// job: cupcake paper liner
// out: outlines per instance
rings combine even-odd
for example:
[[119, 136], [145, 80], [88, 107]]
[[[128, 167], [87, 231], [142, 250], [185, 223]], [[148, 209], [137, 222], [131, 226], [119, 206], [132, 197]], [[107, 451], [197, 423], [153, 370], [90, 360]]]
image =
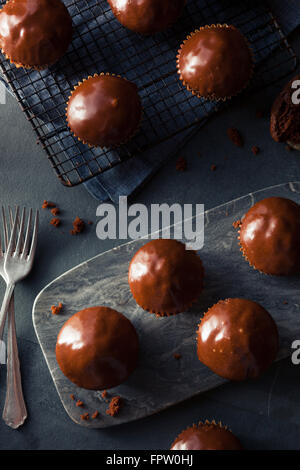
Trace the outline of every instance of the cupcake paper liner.
[[19, 62], [15, 62], [9, 55], [4, 52], [2, 48], [1, 49], [2, 53], [3, 53], [7, 60], [9, 60], [11, 64], [15, 66], [17, 68], [24, 68], [28, 70], [33, 70], [40, 71], [45, 70], [55, 63], [56, 63], [56, 61], [52, 63], [46, 64], [42, 66], [32, 65], [24, 64]]
[[171, 312], [158, 312], [153, 309], [150, 308], [142, 305], [138, 302], [133, 293], [131, 292], [133, 297], [136, 302], [141, 308], [149, 313], [161, 318], [164, 317], [168, 317], [173, 316], [186, 311], [194, 304], [198, 301], [198, 297], [182, 307], [182, 308], [175, 309]]
[[[244, 248], [241, 242], [240, 235], [240, 230], [239, 228], [238, 235], [238, 243], [240, 247], [240, 250], [244, 259], [246, 260], [251, 267], [261, 274], [267, 276], [271, 275], [273, 274], [267, 273], [259, 269], [251, 262], [247, 256]], [[242, 225], [242, 223], [241, 222], [240, 229]], [[279, 274], [276, 276], [280, 276]]]

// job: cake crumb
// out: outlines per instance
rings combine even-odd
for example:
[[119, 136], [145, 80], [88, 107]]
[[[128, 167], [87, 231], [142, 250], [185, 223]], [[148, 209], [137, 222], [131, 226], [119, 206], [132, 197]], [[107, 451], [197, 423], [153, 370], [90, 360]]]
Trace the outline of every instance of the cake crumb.
[[210, 168], [212, 170], [210, 171], [215, 171], [217, 168], [218, 167], [214, 164], [212, 164]]
[[182, 355], [179, 353], [175, 353], [174, 352], [173, 357], [177, 360], [181, 359]]
[[263, 117], [264, 117], [264, 111], [261, 109], [257, 109], [256, 112], [256, 117], [259, 119]]
[[83, 407], [84, 405], [84, 404], [81, 400], [77, 400], [76, 405], [78, 407]]
[[91, 416], [92, 419], [96, 419], [99, 415], [99, 411], [97, 410], [95, 411], [94, 412]]
[[58, 207], [55, 207], [51, 209], [51, 211], [52, 215], [57, 216], [59, 213], [60, 212]]
[[180, 157], [177, 159], [176, 166], [176, 170], [179, 171], [186, 171], [187, 169], [187, 161], [185, 157]]
[[89, 220], [90, 221], [87, 221], [88, 226], [89, 225], [92, 225], [93, 223], [93, 222]]
[[253, 154], [256, 155], [260, 152], [260, 148], [257, 146], [256, 145], [252, 146], [252, 150], [251, 148]]
[[61, 221], [59, 218], [52, 218], [50, 222], [50, 224], [56, 227], [58, 227], [60, 225]]
[[82, 232], [84, 230], [85, 226], [85, 222], [77, 216], [73, 222], [73, 229], [69, 232], [73, 235], [75, 235]]
[[235, 221], [234, 220], [233, 224], [232, 224], [235, 229], [241, 228], [240, 227], [242, 223], [240, 219]]
[[227, 130], [227, 134], [229, 138], [233, 143], [235, 145], [238, 147], [243, 147], [244, 143], [244, 140], [240, 132], [235, 128], [228, 128]]
[[284, 299], [283, 304], [287, 305], [289, 303], [287, 302], [289, 301], [285, 300]]
[[89, 413], [85, 412], [87, 413], [85, 413], [81, 415], [80, 416], [81, 419], [84, 420], [89, 420]]
[[70, 396], [71, 400], [75, 401], [75, 397], [74, 394], [70, 394]]
[[51, 311], [53, 315], [56, 315], [60, 313], [63, 307], [63, 305], [60, 301], [58, 305], [59, 306], [52, 305], [51, 307]]
[[55, 207], [55, 204], [46, 200], [44, 200], [42, 206], [43, 209], [51, 208]]
[[101, 394], [102, 398], [105, 398], [103, 399], [107, 398], [108, 393], [107, 390], [104, 390]]
[[106, 410], [106, 414], [112, 416], [112, 417], [116, 416], [119, 412], [122, 405], [122, 400], [120, 396], [116, 396], [112, 398], [109, 404], [109, 408]]

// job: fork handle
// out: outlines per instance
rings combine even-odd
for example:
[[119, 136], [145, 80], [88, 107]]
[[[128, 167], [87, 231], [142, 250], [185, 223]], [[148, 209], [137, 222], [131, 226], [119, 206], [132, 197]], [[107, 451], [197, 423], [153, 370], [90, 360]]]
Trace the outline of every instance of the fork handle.
[[6, 289], [1, 308], [0, 313], [0, 340], [2, 340], [3, 336], [4, 328], [6, 320], [8, 310], [11, 298], [15, 287], [15, 283], [8, 283]]
[[7, 353], [7, 383], [5, 404], [2, 417], [5, 423], [12, 428], [15, 429], [23, 424], [27, 416], [27, 412], [22, 390], [20, 367], [17, 342], [14, 309], [14, 298], [12, 294], [10, 305], [9, 303], [8, 322]]

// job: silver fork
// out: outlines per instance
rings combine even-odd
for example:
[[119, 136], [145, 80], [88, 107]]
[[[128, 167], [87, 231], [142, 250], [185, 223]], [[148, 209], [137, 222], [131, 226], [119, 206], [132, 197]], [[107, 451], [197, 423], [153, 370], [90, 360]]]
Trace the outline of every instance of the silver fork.
[[[25, 236], [24, 238], [25, 214], [25, 208], [23, 208], [21, 218], [19, 222], [19, 207], [17, 207], [8, 244], [8, 228], [6, 222], [4, 209], [2, 207], [3, 221], [3, 227], [5, 247], [5, 253], [1, 248], [0, 253], [0, 273], [4, 279], [7, 285], [0, 313], [0, 339], [2, 339], [3, 332], [8, 310], [9, 309], [8, 322], [7, 363], [7, 389], [5, 403], [2, 417], [8, 426], [16, 428], [23, 424], [27, 416], [27, 413], [22, 391], [21, 379], [16, 336], [14, 310], [11, 301], [15, 285], [19, 281], [26, 277], [31, 270], [35, 253], [37, 240], [38, 220], [38, 210], [36, 213], [33, 228], [32, 238], [30, 243], [30, 237], [32, 218], [32, 209], [30, 209]], [[18, 222], [19, 224], [19, 232], [17, 237], [17, 232]]]

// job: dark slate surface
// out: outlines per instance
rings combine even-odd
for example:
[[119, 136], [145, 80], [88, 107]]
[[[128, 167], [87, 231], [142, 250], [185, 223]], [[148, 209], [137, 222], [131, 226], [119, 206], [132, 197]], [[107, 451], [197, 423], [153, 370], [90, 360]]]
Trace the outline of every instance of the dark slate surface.
[[[95, 236], [95, 226], [89, 226], [85, 235], [70, 238], [69, 230], [72, 219], [77, 215], [95, 221], [95, 213], [98, 203], [89, 196], [83, 187], [68, 189], [61, 186], [52, 172], [43, 152], [35, 145], [35, 137], [13, 98], [7, 96], [7, 104], [0, 106], [1, 139], [0, 144], [0, 187], [1, 203], [39, 207], [44, 199], [55, 200], [62, 209], [63, 226], [58, 230], [49, 225], [49, 213], [42, 211], [41, 228], [36, 262], [32, 275], [16, 288], [16, 312], [25, 396], [30, 417], [19, 431], [13, 431], [0, 422], [0, 449], [167, 449], [175, 435], [194, 421], [216, 418], [229, 425], [240, 437], [245, 446], [251, 449], [300, 448], [300, 370], [287, 359], [276, 364], [258, 381], [253, 383], [227, 384], [213, 391], [207, 392], [158, 414], [132, 423], [104, 430], [85, 429], [72, 422], [63, 409], [38, 343], [32, 324], [31, 313], [34, 298], [43, 287], [59, 275], [81, 262], [113, 247], [120, 242], [100, 241]], [[276, 86], [252, 98], [243, 99], [211, 121], [184, 150], [188, 163], [188, 171], [184, 173], [175, 172], [175, 161], [171, 161], [133, 201], [149, 204], [155, 202], [204, 203], [207, 209], [245, 194], [271, 185], [300, 179], [300, 154], [286, 150], [284, 145], [275, 144], [268, 134], [268, 118], [256, 119], [256, 108], [268, 109], [280, 86]], [[230, 126], [237, 126], [245, 135], [245, 149], [237, 149], [227, 140], [226, 129]], [[5, 391], [5, 366], [0, 372], [0, 402], [3, 407]], [[261, 146], [261, 153], [255, 157], [251, 151], [252, 144]], [[300, 38], [297, 34], [293, 41], [300, 55]], [[210, 171], [211, 164], [217, 164], [216, 172]], [[5, 291], [2, 283], [0, 295]]]

